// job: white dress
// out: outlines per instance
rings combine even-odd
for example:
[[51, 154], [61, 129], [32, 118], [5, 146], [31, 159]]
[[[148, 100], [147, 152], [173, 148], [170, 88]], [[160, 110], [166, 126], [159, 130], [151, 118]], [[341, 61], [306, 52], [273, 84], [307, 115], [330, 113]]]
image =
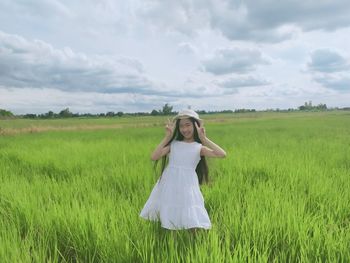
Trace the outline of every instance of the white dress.
[[188, 142], [173, 140], [170, 145], [169, 162], [162, 175], [157, 181], [153, 189], [140, 214], [141, 217], [152, 221], [161, 221], [161, 227], [173, 230], [193, 228], [200, 228], [211, 229], [211, 223], [207, 212], [204, 205], [204, 200], [200, 190], [198, 178], [195, 169], [200, 160], [200, 152], [202, 144], [196, 142], [186, 143]]

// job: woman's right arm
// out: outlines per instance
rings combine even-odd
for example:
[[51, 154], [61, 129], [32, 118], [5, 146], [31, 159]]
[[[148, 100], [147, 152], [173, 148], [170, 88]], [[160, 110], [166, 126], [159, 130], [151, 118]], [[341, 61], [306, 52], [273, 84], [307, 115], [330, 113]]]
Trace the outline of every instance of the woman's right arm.
[[165, 155], [169, 153], [170, 149], [170, 145], [165, 146], [170, 140], [172, 138], [165, 137], [161, 142], [156, 148], [153, 152], [151, 156], [151, 160], [155, 161], [159, 159]]
[[166, 130], [166, 134], [162, 141], [161, 142], [156, 148], [151, 155], [151, 160], [155, 161], [159, 159], [170, 152], [170, 145], [165, 146], [171, 139], [172, 136], [174, 131], [174, 123], [172, 123], [169, 119], [168, 122], [166, 125], [165, 130]]

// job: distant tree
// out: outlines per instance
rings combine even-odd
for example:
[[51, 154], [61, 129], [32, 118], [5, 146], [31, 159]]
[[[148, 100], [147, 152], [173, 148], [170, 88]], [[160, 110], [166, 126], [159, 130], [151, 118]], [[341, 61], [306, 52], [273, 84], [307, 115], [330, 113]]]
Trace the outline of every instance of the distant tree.
[[309, 102], [305, 102], [304, 105], [303, 109], [306, 110], [311, 110], [312, 108], [312, 101], [310, 100]]
[[66, 108], [60, 112], [59, 115], [59, 116], [64, 118], [71, 117], [72, 117], [73, 114], [69, 111], [69, 108]]
[[170, 115], [172, 112], [173, 106], [171, 106], [167, 103], [163, 106], [162, 110], [162, 114], [165, 115]]
[[[237, 109], [233, 112], [238, 113], [243, 113], [250, 112], [254, 112], [257, 110], [253, 109], [246, 109], [242, 108], [244, 109]], [[268, 109], [267, 111], [269, 111]]]
[[122, 117], [124, 114], [124, 113], [120, 111], [116, 113], [118, 114], [117, 115], [118, 117]]
[[327, 110], [327, 108], [326, 104], [324, 104], [321, 103], [315, 107], [318, 109], [321, 110]]
[[312, 106], [312, 101], [308, 101], [310, 102], [305, 102], [304, 105], [298, 107], [298, 109], [302, 111], [305, 110], [322, 110], [320, 111], [326, 110], [328, 109], [326, 104], [323, 104], [321, 103], [316, 106]]
[[49, 112], [45, 113], [44, 117], [49, 118], [54, 118], [54, 114], [55, 115], [53, 111], [50, 110]]
[[25, 118], [35, 118], [38, 116], [35, 114], [26, 114], [22, 116]]
[[154, 109], [153, 109], [151, 113], [152, 116], [156, 116], [160, 115], [160, 112]]
[[107, 112], [106, 115], [108, 117], [113, 117], [115, 115], [113, 111], [109, 111], [111, 112]]
[[0, 109], [0, 117], [13, 117], [14, 116], [12, 112], [10, 111], [8, 111], [4, 109]]

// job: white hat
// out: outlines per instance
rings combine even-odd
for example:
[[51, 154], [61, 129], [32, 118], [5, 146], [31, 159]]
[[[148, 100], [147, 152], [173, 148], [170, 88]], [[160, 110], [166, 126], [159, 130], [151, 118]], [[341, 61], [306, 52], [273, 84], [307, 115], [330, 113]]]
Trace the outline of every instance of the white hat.
[[176, 121], [178, 119], [182, 119], [190, 117], [192, 117], [200, 121], [202, 119], [200, 119], [198, 114], [194, 111], [190, 109], [183, 109], [185, 110], [181, 110], [173, 119], [173, 121]]

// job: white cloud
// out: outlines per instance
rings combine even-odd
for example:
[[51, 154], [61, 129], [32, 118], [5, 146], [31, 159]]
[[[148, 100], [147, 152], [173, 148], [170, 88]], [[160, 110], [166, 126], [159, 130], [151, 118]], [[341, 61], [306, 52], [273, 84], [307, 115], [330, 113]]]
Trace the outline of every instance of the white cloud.
[[258, 77], [252, 76], [242, 76], [238, 77], [231, 77], [222, 81], [219, 81], [218, 84], [219, 86], [229, 90], [245, 87], [253, 87], [269, 85], [270, 83], [266, 80]]
[[324, 72], [337, 72], [342, 71], [349, 70], [349, 64], [345, 58], [342, 55], [335, 51], [328, 49], [318, 49], [314, 51], [313, 51], [311, 55], [311, 59], [308, 65], [309, 70], [313, 71]]
[[331, 75], [327, 74], [329, 75], [317, 76], [314, 77], [315, 81], [327, 88], [332, 89], [343, 92], [349, 92], [350, 90], [350, 75]]
[[197, 49], [190, 43], [186, 42], [182, 42], [178, 44], [178, 51], [180, 54], [189, 55], [195, 55], [197, 53]]
[[135, 9], [135, 13], [152, 28], [157, 31], [161, 31], [167, 33], [177, 32], [186, 35], [191, 36], [196, 35], [198, 30], [209, 25], [208, 13], [200, 2], [201, 1], [188, 1], [184, 0], [178, 1], [164, 0], [166, 1], [142, 1], [140, 5]]
[[231, 73], [239, 73], [237, 74], [247, 73], [255, 70], [258, 65], [264, 65], [268, 64], [268, 60], [259, 50], [255, 49], [229, 48], [216, 50], [213, 56], [203, 61], [203, 65], [204, 71], [219, 75]]
[[117, 58], [113, 58], [101, 56], [88, 56], [82, 53], [76, 53], [67, 47], [61, 50], [57, 49], [42, 41], [36, 40], [30, 41], [21, 37], [0, 32], [0, 84], [7, 86], [21, 88], [29, 87], [36, 88], [51, 88], [68, 91], [83, 91], [90, 92], [115, 93], [137, 92], [138, 93], [158, 93], [153, 84], [143, 73], [143, 68], [141, 63], [134, 59], [122, 57]]
[[49, 0], [51, 1], [43, 0], [36, 0], [16, 1], [2, 0], [0, 4], [0, 8], [6, 10], [10, 10], [14, 13], [17, 13], [21, 15], [26, 17], [37, 16], [41, 16], [47, 18], [45, 19], [50, 19], [54, 16], [60, 17], [65, 16], [63, 17], [68, 17], [73, 15], [70, 9], [64, 4], [60, 1], [56, 0]]
[[0, 85], [0, 102], [1, 108], [5, 108], [18, 114], [33, 113], [42, 113], [51, 110], [57, 113], [63, 109], [68, 107], [73, 113], [98, 113], [110, 111], [118, 112], [119, 111], [127, 112], [146, 111], [150, 111], [150, 109], [158, 109], [167, 102], [173, 102], [174, 100], [162, 97], [149, 95], [120, 93], [108, 94], [92, 92], [73, 91], [75, 92], [43, 88], [44, 89], [27, 88], [23, 89], [13, 88], [5, 88]]
[[272, 0], [258, 1], [209, 0], [203, 1], [196, 0], [192, 1], [146, 1], [142, 8], [138, 10], [144, 19], [160, 30], [175, 31], [192, 36], [197, 31], [210, 26], [214, 29], [218, 30], [224, 35], [231, 40], [246, 40], [270, 43], [279, 42], [291, 38], [298, 28], [304, 31], [318, 30], [319, 29], [330, 31], [350, 26], [350, 6], [347, 0], [339, 0], [333, 1], [323, 0], [316, 3], [310, 0], [304, 1], [293, 0], [276, 2]]
[[307, 69], [306, 73], [310, 73], [314, 81], [326, 88], [335, 90], [341, 92], [350, 92], [350, 67], [349, 61], [346, 57], [335, 50], [322, 48], [313, 51], [310, 55], [309, 61], [306, 65]]
[[[165, 103], [171, 103], [178, 111], [182, 106], [191, 105], [196, 109], [265, 108], [298, 106], [309, 100], [333, 106], [348, 106], [349, 96], [349, 50], [347, 46], [350, 41], [350, 4], [344, 0], [314, 2], [293, 0], [276, 2], [271, 0], [262, 1], [200, 0], [161, 1], [155, 0], [116, 1], [110, 0], [95, 1], [63, 0], [13, 1], [5, 0], [0, 2], [0, 107], [10, 107], [15, 112], [20, 110], [43, 112], [68, 105], [75, 111], [139, 111], [159, 108]], [[48, 98], [59, 97], [56, 104], [55, 99], [41, 99], [44, 95]]]

